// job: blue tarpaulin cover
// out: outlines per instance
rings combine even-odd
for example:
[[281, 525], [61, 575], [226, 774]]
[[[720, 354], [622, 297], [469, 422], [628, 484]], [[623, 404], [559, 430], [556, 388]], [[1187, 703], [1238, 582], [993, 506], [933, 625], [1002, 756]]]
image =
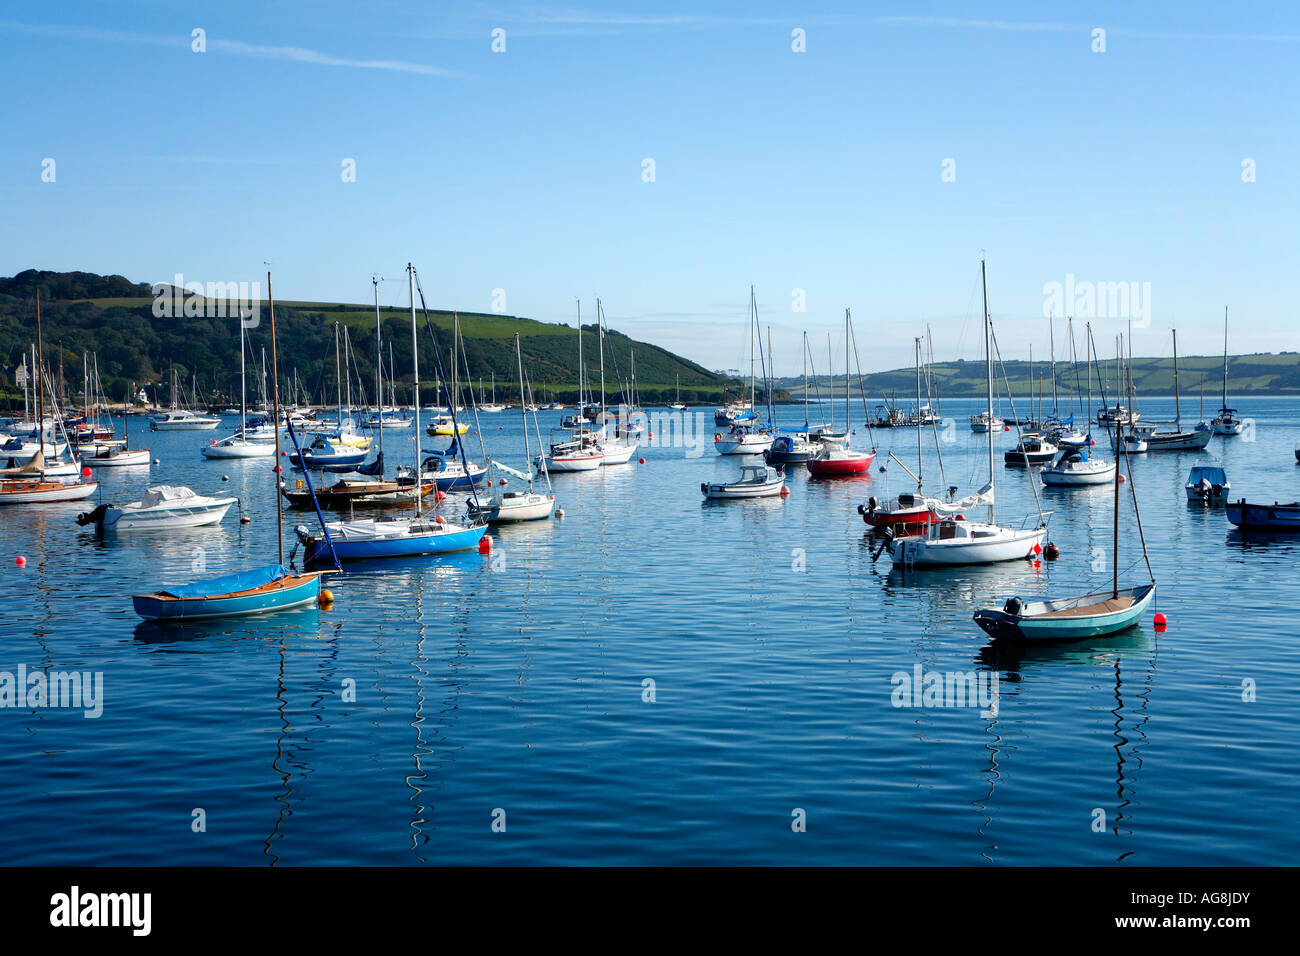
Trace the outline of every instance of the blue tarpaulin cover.
[[184, 585], [164, 588], [160, 593], [179, 598], [192, 598], [211, 597], [260, 587], [280, 579], [289, 573], [278, 563]]

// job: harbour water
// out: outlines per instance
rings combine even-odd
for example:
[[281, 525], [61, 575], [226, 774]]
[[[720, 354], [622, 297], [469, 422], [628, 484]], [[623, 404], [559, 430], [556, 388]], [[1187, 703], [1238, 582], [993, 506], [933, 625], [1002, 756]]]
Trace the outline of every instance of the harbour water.
[[[647, 446], [628, 466], [553, 478], [565, 518], [493, 530], [494, 551], [355, 565], [331, 580], [333, 607], [171, 629], [142, 624], [131, 610], [131, 594], [276, 560], [270, 460], [207, 462], [198, 451], [215, 433], [151, 433], [134, 419], [132, 444], [150, 448], [159, 466], [101, 471], [103, 501], [128, 502], [155, 483], [237, 495], [252, 521], [181, 533], [100, 538], [73, 520], [96, 503], [9, 507], [0, 517], [0, 668], [103, 673], [102, 715], [36, 706], [0, 709], [6, 785], [0, 789], [0, 864], [1117, 864], [1291, 865], [1300, 837], [1278, 822], [1295, 818], [1299, 665], [1294, 611], [1300, 541], [1241, 539], [1219, 509], [1186, 502], [1182, 484], [1195, 461], [1221, 460], [1238, 498], [1296, 500], [1300, 401], [1278, 397], [1237, 401], [1253, 425], [1245, 438], [1214, 438], [1206, 452], [1148, 455], [1131, 463], [1167, 632], [1144, 623], [1122, 637], [1021, 651], [991, 646], [970, 615], [1011, 595], [1071, 594], [1110, 586], [1113, 488], [1039, 491], [1061, 560], [904, 575], [873, 555], [856, 505], [915, 487], [887, 450], [915, 469], [916, 430], [876, 431], [880, 455], [869, 479], [816, 483], [794, 468], [787, 499], [704, 503], [698, 485], [736, 474], [738, 461], [712, 454], [712, 409], [700, 409], [705, 448]], [[978, 401], [944, 401], [947, 429], [923, 435], [927, 490], [972, 492], [987, 479], [986, 441], [966, 424]], [[996, 706], [897, 706], [895, 675], [972, 673], [997, 689]], [[1015, 432], [996, 434], [999, 520], [1014, 524], [1035, 505], [1025, 471], [1001, 464]], [[488, 452], [522, 465], [518, 412], [480, 417]], [[1147, 580], [1125, 487], [1119, 559], [1122, 581]], [[1141, 400], [1145, 418], [1172, 418], [1171, 400]], [[286, 513], [286, 554], [294, 523], [313, 524], [311, 512]], [[781, 424], [802, 422], [802, 406], [779, 409]], [[562, 413], [542, 412], [543, 435]], [[407, 451], [410, 434], [385, 441]]]

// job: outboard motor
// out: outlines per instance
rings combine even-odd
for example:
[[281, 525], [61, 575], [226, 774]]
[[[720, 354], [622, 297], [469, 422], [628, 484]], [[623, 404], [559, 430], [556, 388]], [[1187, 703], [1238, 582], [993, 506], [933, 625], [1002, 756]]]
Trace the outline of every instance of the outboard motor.
[[93, 524], [102, 529], [103, 520], [107, 511], [111, 504], [101, 504], [90, 512], [79, 514], [76, 519], [77, 524], [81, 526], [85, 526]]
[[1023, 609], [1023, 603], [1019, 597], [1012, 597], [1005, 602], [1004, 611], [1007, 615], [1019, 617]]
[[872, 554], [872, 559], [873, 563], [877, 560], [882, 552], [890, 543], [894, 539], [895, 535], [892, 527], [887, 527], [880, 531], [876, 535], [880, 543]]

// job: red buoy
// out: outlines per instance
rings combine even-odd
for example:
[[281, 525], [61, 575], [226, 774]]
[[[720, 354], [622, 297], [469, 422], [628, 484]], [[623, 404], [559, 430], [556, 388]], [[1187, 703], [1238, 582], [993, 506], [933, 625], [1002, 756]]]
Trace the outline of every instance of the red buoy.
[[444, 501], [446, 498], [445, 492], [441, 490], [436, 490], [434, 496], [434, 500], [438, 502]]
[[644, 457], [640, 457], [642, 458], [639, 458], [639, 464], [645, 465], [644, 464], [646, 463], [646, 459]]
[[1118, 477], [1118, 482], [1121, 483], [1125, 483], [1126, 481], [1126, 477], [1122, 474], [1121, 473]]
[[90, 478], [93, 474], [91, 469], [87, 465], [81, 469], [81, 474], [83, 478]]
[[479, 553], [484, 555], [492, 553], [492, 539], [485, 535], [479, 541], [478, 549]]
[[15, 562], [16, 566], [23, 569], [26, 565], [26, 559], [23, 555], [16, 556]]
[[1005, 433], [1010, 431], [1010, 426], [1008, 425], [1004, 425], [1004, 429]]
[[1162, 612], [1157, 612], [1154, 616], [1153, 620], [1156, 631], [1164, 631], [1167, 627], [1167, 616]]
[[788, 497], [790, 493], [789, 487], [783, 485], [780, 491], [780, 497]]

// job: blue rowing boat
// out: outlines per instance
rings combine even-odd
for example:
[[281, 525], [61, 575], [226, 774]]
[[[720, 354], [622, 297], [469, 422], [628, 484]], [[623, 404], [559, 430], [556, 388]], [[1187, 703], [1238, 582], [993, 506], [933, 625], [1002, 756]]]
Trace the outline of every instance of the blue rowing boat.
[[272, 564], [189, 584], [164, 588], [152, 594], [133, 596], [133, 603], [135, 612], [147, 620], [168, 621], [240, 616], [283, 610], [316, 603], [320, 595], [320, 572], [298, 574], [277, 564]]

